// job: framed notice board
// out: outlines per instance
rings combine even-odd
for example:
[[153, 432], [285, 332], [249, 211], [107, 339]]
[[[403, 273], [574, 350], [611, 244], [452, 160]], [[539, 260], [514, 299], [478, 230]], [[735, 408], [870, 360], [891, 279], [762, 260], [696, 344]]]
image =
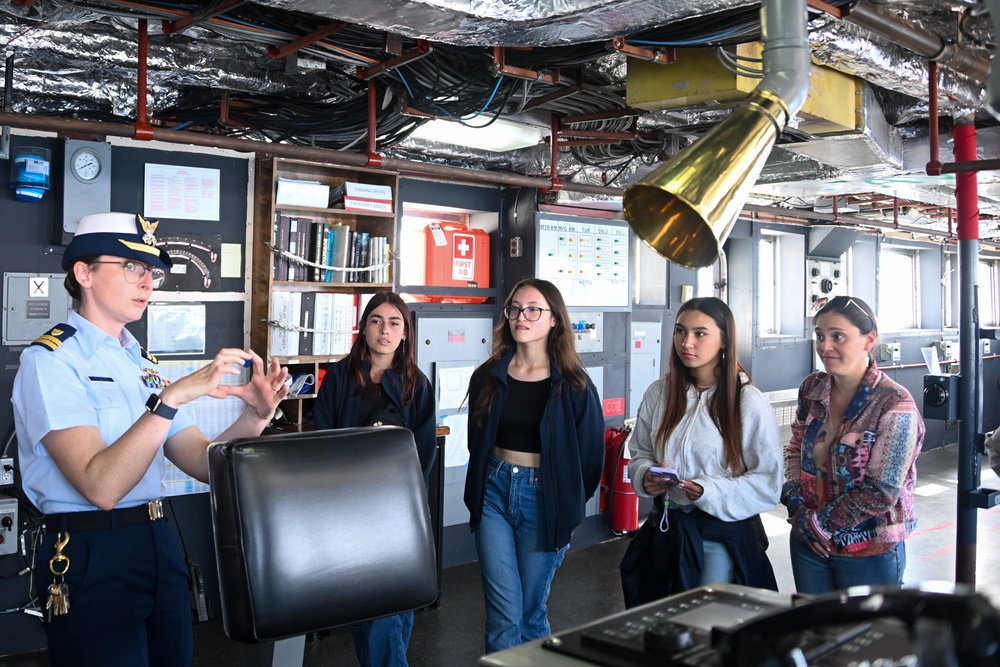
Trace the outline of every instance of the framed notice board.
[[569, 308], [580, 307], [614, 309], [629, 309], [631, 300], [630, 277], [630, 229], [624, 220], [597, 219], [540, 212], [537, 216], [536, 276], [554, 283], [560, 290]]

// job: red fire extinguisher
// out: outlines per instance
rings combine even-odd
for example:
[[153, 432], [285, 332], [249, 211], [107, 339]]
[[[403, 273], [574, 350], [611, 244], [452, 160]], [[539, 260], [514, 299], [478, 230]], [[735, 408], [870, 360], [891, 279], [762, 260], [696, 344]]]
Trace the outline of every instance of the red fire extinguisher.
[[606, 514], [610, 530], [617, 535], [633, 532], [638, 529], [638, 498], [631, 483], [628, 471], [629, 460], [627, 442], [631, 429], [627, 427], [614, 427], [606, 429], [606, 451], [604, 473], [601, 487], [600, 510]]

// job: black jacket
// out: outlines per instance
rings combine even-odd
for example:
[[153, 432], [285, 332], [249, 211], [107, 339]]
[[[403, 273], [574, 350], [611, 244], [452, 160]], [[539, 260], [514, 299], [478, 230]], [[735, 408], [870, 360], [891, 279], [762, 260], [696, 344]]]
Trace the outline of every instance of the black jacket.
[[[583, 520], [586, 502], [596, 491], [603, 471], [605, 422], [599, 397], [593, 382], [587, 376], [587, 387], [582, 391], [570, 386], [553, 366], [551, 370], [551, 388], [540, 426], [542, 446], [540, 476], [545, 518], [545, 549], [554, 551], [568, 544], [573, 530]], [[469, 395], [470, 405], [474, 405], [488, 374], [499, 380], [500, 385], [484, 428], [476, 426], [470, 417], [468, 436], [470, 456], [465, 489], [465, 503], [470, 512], [470, 526], [474, 531], [481, 520], [489, 462], [493, 451], [498, 424], [508, 395], [507, 370], [514, 353], [513, 348], [492, 369], [478, 368], [471, 378]]]
[[[437, 453], [436, 438], [436, 413], [432, 389], [429, 381], [424, 374], [418, 371], [417, 383], [411, 405], [404, 407], [402, 381], [394, 370], [388, 369], [383, 374], [381, 382], [383, 390], [405, 419], [405, 427], [412, 431], [425, 481], [429, 479]], [[349, 359], [345, 357], [327, 367], [314, 408], [313, 419], [317, 429], [332, 429], [360, 427], [362, 396], [353, 374], [349, 372]], [[370, 363], [362, 361], [362, 371], [367, 376], [370, 371]]]

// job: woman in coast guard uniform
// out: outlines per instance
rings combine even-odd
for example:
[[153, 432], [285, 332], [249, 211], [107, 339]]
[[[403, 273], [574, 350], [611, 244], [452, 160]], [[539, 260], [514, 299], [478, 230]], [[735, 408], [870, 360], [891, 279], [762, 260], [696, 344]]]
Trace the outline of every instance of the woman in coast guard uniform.
[[[64, 255], [65, 284], [77, 307], [64, 323], [48, 331], [22, 352], [12, 397], [24, 494], [45, 514], [45, 533], [34, 562], [38, 600], [48, 602], [45, 622], [51, 666], [191, 665], [192, 636], [187, 567], [173, 528], [167, 524], [160, 501], [166, 457], [192, 477], [208, 482], [207, 439], [182, 406], [202, 396], [240, 396], [248, 407], [218, 439], [259, 436], [287, 391], [283, 382], [288, 373], [273, 360], [267, 371], [257, 354], [239, 349], [222, 349], [206, 367], [170, 384], [160, 376], [156, 360], [142, 349], [125, 325], [142, 317], [156, 281], [172, 263], [166, 252], [155, 246], [155, 224], [128, 213], [85, 215]], [[237, 374], [246, 361], [253, 364], [252, 383], [237, 387], [220, 384], [226, 374]]]

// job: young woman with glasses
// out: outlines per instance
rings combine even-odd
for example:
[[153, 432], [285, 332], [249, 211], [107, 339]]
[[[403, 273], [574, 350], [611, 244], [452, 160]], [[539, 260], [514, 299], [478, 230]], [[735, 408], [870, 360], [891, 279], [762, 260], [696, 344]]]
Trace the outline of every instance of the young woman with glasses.
[[603, 469], [605, 423], [599, 396], [578, 355], [567, 309], [559, 290], [549, 281], [529, 278], [518, 283], [504, 302], [502, 321], [494, 328], [491, 357], [472, 374], [468, 396], [470, 415], [468, 440], [470, 456], [465, 495], [480, 562], [486, 606], [485, 651], [497, 651], [548, 635], [547, 600], [553, 578], [568, 548], [573, 529], [584, 519], [585, 503], [597, 489]]
[[[274, 360], [268, 365], [255, 353], [234, 348], [222, 349], [207, 366], [170, 383], [154, 357], [143, 350], [126, 325], [142, 318], [157, 282], [172, 263], [166, 252], [156, 246], [155, 225], [131, 213], [103, 213], [84, 216], [62, 258], [66, 288], [75, 303], [69, 317], [22, 351], [12, 396], [22, 486], [27, 497], [46, 517], [34, 565], [36, 594], [45, 605], [54, 586], [65, 585], [64, 605], [52, 603], [53, 615], [45, 621], [49, 665], [191, 665], [193, 644], [188, 567], [174, 527], [168, 525], [160, 499], [167, 458], [186, 474], [208, 483], [208, 438], [194, 423], [187, 404], [201, 397], [239, 396], [247, 405], [238, 420], [216, 437], [221, 441], [260, 435], [286, 393], [287, 371]], [[251, 383], [236, 387], [222, 381], [251, 365]]]
[[[638, 496], [657, 498], [656, 508], [647, 521], [654, 520], [665, 533], [669, 557], [663, 587], [648, 599], [715, 583], [733, 583], [777, 590], [772, 567], [765, 553], [767, 545], [759, 515], [777, 506], [782, 483], [781, 450], [776, 413], [739, 363], [735, 321], [729, 308], [721, 299], [706, 297], [688, 300], [679, 309], [675, 320], [668, 373], [648, 387], [640, 405], [631, 441], [630, 475]], [[674, 475], [657, 474], [661, 468], [673, 468]], [[661, 498], [666, 506], [665, 514], [658, 513]]]
[[870, 355], [879, 334], [873, 310], [858, 297], [840, 296], [831, 299], [814, 317], [815, 349], [826, 371], [809, 375], [800, 387], [791, 440], [785, 451], [786, 480], [780, 500], [787, 506], [792, 530], [790, 544], [793, 573], [798, 592], [823, 593], [859, 585], [901, 585], [905, 566], [905, 540], [916, 524], [913, 499], [917, 460], [926, 430], [910, 392], [881, 372]]
[[[411, 324], [411, 310], [398, 294], [388, 291], [375, 293], [367, 304], [359, 321], [359, 333], [348, 355], [327, 367], [314, 407], [313, 420], [317, 429], [333, 429], [375, 425], [402, 426], [411, 430], [426, 483], [436, 457], [436, 411], [430, 382], [417, 366]], [[404, 667], [408, 665], [407, 652], [415, 614], [411, 611], [352, 625], [352, 634], [357, 658], [362, 667]]]

